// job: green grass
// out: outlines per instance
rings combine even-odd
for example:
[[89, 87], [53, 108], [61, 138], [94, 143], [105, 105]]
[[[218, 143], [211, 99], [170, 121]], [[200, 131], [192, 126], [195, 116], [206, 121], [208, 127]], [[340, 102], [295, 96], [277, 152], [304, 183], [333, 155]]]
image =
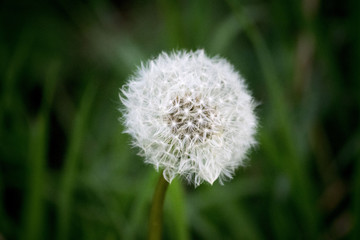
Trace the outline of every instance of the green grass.
[[269, 1], [204, 1], [134, 1], [127, 3], [94, 0], [78, 2], [4, 2], [0, 11], [0, 239], [142, 239], [146, 237], [149, 210], [158, 175], [152, 167], [145, 164], [131, 145], [131, 138], [123, 132], [120, 120], [118, 91], [140, 63], [159, 54], [162, 50], [203, 48], [210, 54], [226, 57], [246, 79], [253, 94], [260, 104], [257, 110], [260, 123], [257, 139], [259, 143], [249, 156], [249, 166], [238, 170], [234, 179], [221, 186], [218, 182], [212, 186], [205, 184], [196, 189], [177, 178], [169, 187], [164, 210], [164, 238], [169, 239], [338, 239], [359, 238], [360, 200], [359, 127], [360, 93], [359, 74], [360, 44], [358, 4], [355, 0], [338, 4], [334, 1], [321, 2], [316, 6], [305, 5], [304, 1], [273, 0]]

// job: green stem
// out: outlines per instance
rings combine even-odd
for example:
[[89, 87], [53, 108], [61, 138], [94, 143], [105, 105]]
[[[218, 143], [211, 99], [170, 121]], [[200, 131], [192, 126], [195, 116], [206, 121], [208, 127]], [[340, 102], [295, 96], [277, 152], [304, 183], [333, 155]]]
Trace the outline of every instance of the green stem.
[[161, 239], [162, 233], [163, 208], [166, 191], [169, 184], [168, 183], [164, 178], [162, 172], [156, 187], [155, 191], [151, 208], [149, 222], [148, 239], [151, 240], [157, 240]]

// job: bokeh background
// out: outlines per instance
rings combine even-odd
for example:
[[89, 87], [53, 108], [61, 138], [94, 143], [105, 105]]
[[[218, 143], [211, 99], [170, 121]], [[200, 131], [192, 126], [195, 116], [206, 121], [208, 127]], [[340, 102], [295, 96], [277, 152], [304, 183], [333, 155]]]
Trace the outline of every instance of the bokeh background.
[[137, 156], [137, 150], [130, 147], [130, 137], [122, 133], [124, 127], [118, 122], [120, 102], [118, 96], [119, 89], [140, 63], [156, 56], [162, 51], [203, 48], [211, 56], [219, 55], [229, 60], [246, 79], [254, 96], [261, 104], [257, 109], [260, 125], [257, 137], [259, 144], [249, 156], [249, 167], [238, 169], [235, 178], [222, 186], [217, 182], [212, 186], [204, 184], [196, 189], [178, 178], [169, 186], [164, 209], [164, 239], [360, 239], [360, 130], [359, 126], [360, 92], [360, 1], [312, 0], [239, 0], [181, 0], [135, 1], [87, 0], [78, 1], [58, 0], [34, 0], [12, 1], [0, 1], [0, 240], [88, 239], [142, 239], [146, 237], [149, 207], [159, 173]]

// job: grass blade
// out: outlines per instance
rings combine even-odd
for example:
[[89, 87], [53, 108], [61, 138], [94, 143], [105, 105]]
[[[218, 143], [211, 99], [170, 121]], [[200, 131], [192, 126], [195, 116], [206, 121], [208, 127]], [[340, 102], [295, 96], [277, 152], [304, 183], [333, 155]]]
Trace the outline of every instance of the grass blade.
[[24, 229], [21, 238], [27, 240], [37, 240], [42, 238], [44, 207], [44, 189], [46, 181], [46, 157], [48, 148], [47, 146], [48, 138], [49, 116], [50, 108], [55, 90], [59, 68], [59, 64], [55, 61], [49, 68], [48, 77], [46, 80], [44, 90], [44, 100], [39, 115], [31, 126], [31, 132], [29, 149], [28, 178], [28, 192], [26, 198], [24, 214]]
[[65, 159], [65, 164], [61, 181], [59, 196], [59, 201], [57, 234], [59, 240], [63, 240], [68, 239], [69, 235], [70, 222], [72, 199], [72, 197], [76, 182], [76, 175], [80, 157], [81, 145], [85, 134], [88, 117], [90, 112], [93, 100], [95, 95], [96, 89], [94, 84], [90, 83], [87, 87], [83, 96], [81, 100], [80, 107], [79, 111], [77, 113], [73, 130], [71, 135], [67, 152]]

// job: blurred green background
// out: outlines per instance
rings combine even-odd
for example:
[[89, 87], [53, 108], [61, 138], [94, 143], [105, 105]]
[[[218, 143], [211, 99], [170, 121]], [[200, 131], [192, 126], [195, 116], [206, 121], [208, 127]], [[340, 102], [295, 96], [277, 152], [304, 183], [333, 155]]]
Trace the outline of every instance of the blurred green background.
[[260, 145], [251, 152], [249, 167], [238, 169], [235, 178], [222, 186], [217, 182], [212, 186], [205, 184], [196, 189], [177, 178], [169, 187], [164, 210], [164, 239], [360, 239], [360, 129], [359, 125], [360, 93], [360, 1], [280, 0], [230, 0], [110, 1], [91, 0], [73, 1], [66, 0], [10, 1], [0, 1], [0, 240], [88, 239], [142, 239], [146, 237], [149, 208], [156, 183], [159, 174], [136, 155], [137, 149], [130, 148], [130, 137], [122, 133], [123, 129], [118, 120], [120, 103], [118, 96], [119, 89], [140, 63], [156, 56], [162, 51], [203, 48], [210, 56], [219, 55], [227, 58], [246, 79], [255, 97], [261, 104], [257, 110], [261, 125], [257, 137]]

